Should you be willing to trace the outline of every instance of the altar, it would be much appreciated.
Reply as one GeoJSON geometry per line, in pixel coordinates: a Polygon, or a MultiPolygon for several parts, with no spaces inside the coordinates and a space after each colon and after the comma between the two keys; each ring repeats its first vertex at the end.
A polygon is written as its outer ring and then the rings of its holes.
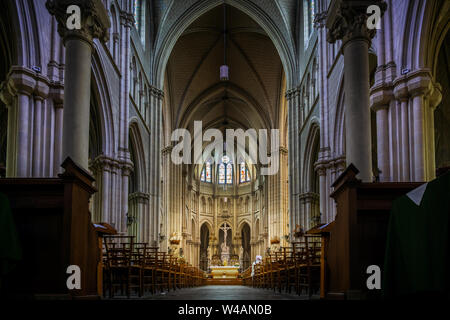
{"type": "Polygon", "coordinates": [[[213,279],[236,279],[238,278],[239,270],[238,272],[239,268],[238,266],[212,266],[210,267],[211,271],[211,274],[213,279]]]}

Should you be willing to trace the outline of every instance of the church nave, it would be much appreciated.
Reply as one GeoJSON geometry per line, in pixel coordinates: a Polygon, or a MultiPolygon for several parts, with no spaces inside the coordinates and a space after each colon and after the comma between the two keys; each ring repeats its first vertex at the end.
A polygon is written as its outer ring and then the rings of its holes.
{"type": "Polygon", "coordinates": [[[0,298],[35,299],[47,298],[112,300],[305,299],[377,300],[430,293],[448,295],[450,184],[450,0],[3,0],[0,15],[0,298]]]}

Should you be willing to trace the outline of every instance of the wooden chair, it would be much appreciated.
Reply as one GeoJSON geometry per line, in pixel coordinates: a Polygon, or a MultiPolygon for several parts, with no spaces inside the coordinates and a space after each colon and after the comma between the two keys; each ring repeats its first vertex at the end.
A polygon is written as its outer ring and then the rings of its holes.
{"type": "Polygon", "coordinates": [[[305,281],[305,276],[303,275],[304,269],[307,263],[306,260],[307,255],[306,252],[306,242],[302,241],[292,243],[293,256],[294,264],[294,269],[291,275],[294,279],[294,284],[295,290],[297,294],[301,294],[302,283],[305,281]]]}
{"type": "Polygon", "coordinates": [[[287,292],[291,292],[291,288],[295,281],[295,265],[293,259],[292,248],[288,247],[282,247],[279,256],[278,260],[279,266],[279,283],[280,293],[284,288],[287,292]]]}
{"type": "Polygon", "coordinates": [[[142,272],[141,257],[133,252],[134,244],[134,236],[115,236],[105,236],[104,241],[106,253],[106,262],[105,267],[107,270],[108,275],[107,285],[109,292],[109,296],[112,298],[115,294],[117,286],[121,289],[121,294],[125,293],[128,298],[130,297],[131,289],[137,289],[139,297],[142,295],[142,272]]]}
{"type": "Polygon", "coordinates": [[[298,269],[298,294],[302,293],[304,288],[310,299],[315,289],[317,291],[320,287],[320,247],[321,243],[317,240],[315,236],[305,236],[304,245],[300,254],[298,269]]]}
{"type": "Polygon", "coordinates": [[[264,286],[263,267],[263,263],[258,263],[260,264],[255,264],[254,268],[253,287],[257,288],[261,288],[264,286]]]}
{"type": "Polygon", "coordinates": [[[163,290],[166,289],[170,292],[171,278],[170,268],[169,266],[168,259],[170,259],[170,257],[167,253],[163,252],[158,252],[157,255],[155,271],[155,287],[161,291],[165,291],[163,290]]]}
{"type": "Polygon", "coordinates": [[[156,272],[158,265],[158,247],[147,247],[145,254],[143,268],[143,288],[144,294],[148,288],[152,294],[156,293],[156,272]]]}

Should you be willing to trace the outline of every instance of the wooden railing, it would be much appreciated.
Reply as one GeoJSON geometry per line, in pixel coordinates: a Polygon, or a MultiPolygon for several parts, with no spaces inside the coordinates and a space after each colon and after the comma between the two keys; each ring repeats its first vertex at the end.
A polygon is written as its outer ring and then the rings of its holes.
{"type": "Polygon", "coordinates": [[[318,292],[320,287],[321,249],[321,245],[320,236],[309,235],[304,237],[302,241],[292,243],[291,247],[281,247],[279,251],[274,252],[267,254],[261,263],[251,266],[242,272],[241,276],[243,280],[244,285],[260,288],[269,289],[280,292],[292,292],[293,290],[298,294],[307,294],[311,297],[313,293],[318,292]]]}
{"type": "Polygon", "coordinates": [[[103,295],[111,298],[118,294],[129,297],[133,294],[137,294],[140,297],[147,294],[154,294],[158,292],[174,290],[190,287],[199,286],[204,284],[204,273],[200,269],[189,264],[168,253],[159,251],[157,247],[152,247],[145,243],[134,243],[134,236],[104,236],[103,265],[103,276],[104,286],[103,295]]]}

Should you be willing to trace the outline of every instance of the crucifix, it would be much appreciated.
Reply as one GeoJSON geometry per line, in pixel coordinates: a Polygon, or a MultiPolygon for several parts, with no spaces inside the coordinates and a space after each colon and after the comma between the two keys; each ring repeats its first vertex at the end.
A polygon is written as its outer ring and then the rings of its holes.
{"type": "Polygon", "coordinates": [[[222,263],[228,263],[230,256],[229,258],[230,251],[229,253],[230,248],[227,245],[227,231],[232,229],[231,228],[225,221],[220,228],[224,233],[224,237],[223,241],[221,245],[221,257],[222,263]]]}
{"type": "Polygon", "coordinates": [[[226,246],[227,240],[227,231],[232,229],[231,228],[226,222],[219,228],[224,232],[224,242],[226,246]]]}

